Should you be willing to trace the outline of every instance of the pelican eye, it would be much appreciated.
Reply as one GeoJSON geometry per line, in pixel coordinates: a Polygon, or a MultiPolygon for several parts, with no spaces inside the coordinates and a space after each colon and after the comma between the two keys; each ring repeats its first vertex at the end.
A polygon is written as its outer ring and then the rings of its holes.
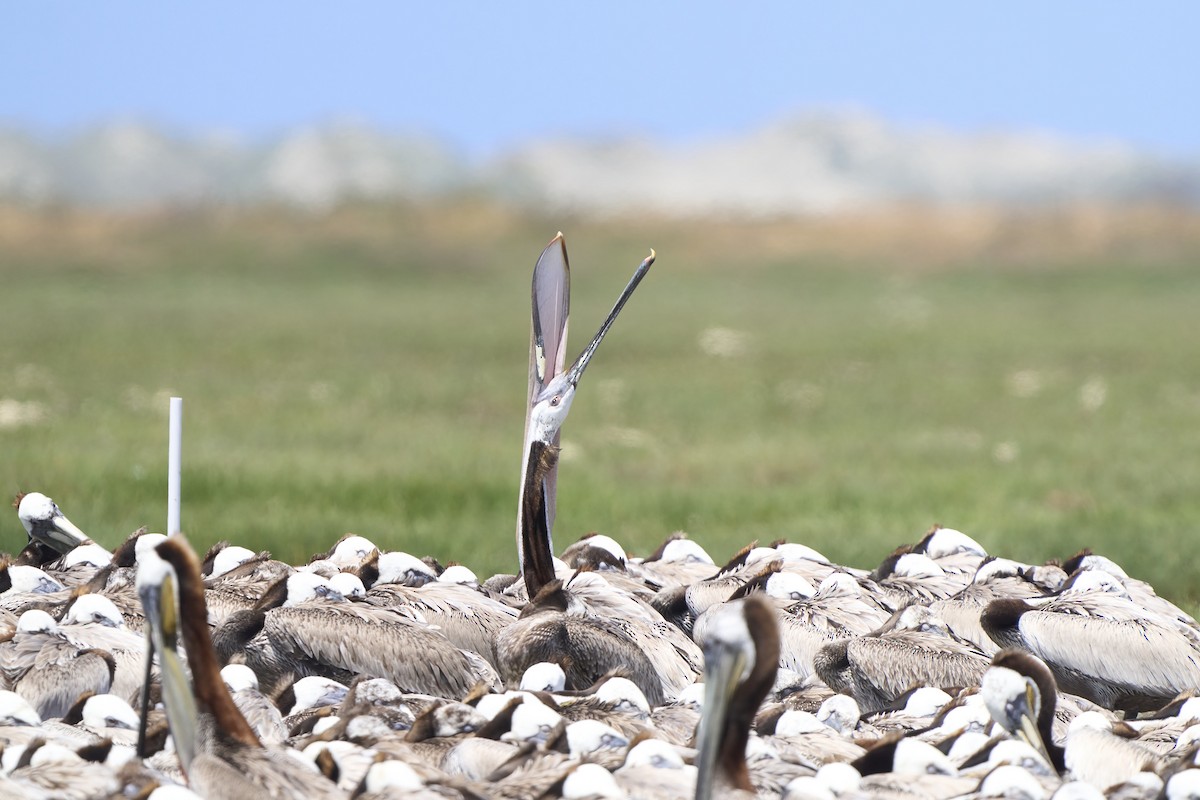
{"type": "Polygon", "coordinates": [[[551,398],[550,403],[551,407],[558,407],[561,402],[561,395],[556,395],[551,398]]]}

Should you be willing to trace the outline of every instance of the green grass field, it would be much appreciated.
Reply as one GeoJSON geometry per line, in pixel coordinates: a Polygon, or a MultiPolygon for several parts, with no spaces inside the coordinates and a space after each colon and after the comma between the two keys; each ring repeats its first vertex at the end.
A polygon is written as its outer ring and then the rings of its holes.
{"type": "MultiPolygon", "coordinates": [[[[868,567],[936,522],[963,529],[995,553],[1036,562],[1092,546],[1176,600],[1200,601],[1200,270],[1194,241],[1159,248],[1152,230],[1137,247],[1058,248],[1052,224],[1034,220],[991,237],[986,247],[944,247],[893,232],[881,240],[797,224],[596,223],[524,218],[466,204],[446,209],[356,208],[318,219],[267,211],[116,220],[63,213],[8,215],[0,226],[0,308],[5,332],[0,359],[0,490],[43,490],[98,541],[111,546],[139,525],[165,527],[167,396],[185,397],[183,524],[198,548],[223,537],[300,561],[352,530],[388,547],[466,564],[484,575],[515,568],[513,532],[526,384],[530,268],[558,227],[565,229],[573,266],[572,359],[650,246],[660,257],[585,376],[564,431],[556,546],[596,529],[642,554],[675,529],[685,529],[719,560],[753,539],[803,541],[841,562],[868,567]]],[[[26,538],[14,511],[0,516],[0,549],[19,551],[26,538]]]]}

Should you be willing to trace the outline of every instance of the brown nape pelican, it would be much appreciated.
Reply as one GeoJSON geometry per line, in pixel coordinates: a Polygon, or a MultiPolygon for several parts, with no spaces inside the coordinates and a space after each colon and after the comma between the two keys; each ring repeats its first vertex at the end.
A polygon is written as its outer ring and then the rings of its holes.
{"type": "Polygon", "coordinates": [[[61,512],[53,500],[41,493],[33,492],[17,496],[15,503],[18,509],[18,515],[31,540],[36,542],[61,554],[65,554],[79,545],[92,544],[91,540],[61,512]]]}
{"type": "MultiPolygon", "coordinates": [[[[613,601],[628,603],[628,613],[589,613],[585,605],[572,597],[571,583],[555,579],[550,561],[528,560],[527,585],[541,588],[522,611],[519,619],[503,631],[496,643],[496,655],[504,681],[515,686],[529,667],[540,662],[556,663],[566,672],[567,689],[581,689],[592,685],[609,671],[620,670],[637,685],[652,705],[659,705],[694,680],[699,665],[692,662],[699,655],[694,644],[679,631],[646,607],[643,612],[633,599],[614,596],[613,601]]],[[[548,552],[543,478],[557,460],[557,447],[535,440],[530,444],[530,463],[525,490],[522,494],[522,528],[525,535],[548,552]]],[[[594,573],[578,573],[575,579],[587,585],[591,579],[602,580],[594,573]]]]}
{"type": "Polygon", "coordinates": [[[704,683],[705,697],[701,720],[696,734],[697,764],[696,799],[707,800],[715,795],[728,798],[735,791],[753,793],[754,789],[746,763],[746,748],[755,715],[773,685],[778,668],[780,642],[778,625],[773,608],[760,597],[751,596],[739,602],[728,604],[711,623],[702,647],[705,655],[704,683]]]}
{"type": "Polygon", "coordinates": [[[178,757],[192,787],[207,799],[239,800],[264,797],[281,798],[339,798],[337,788],[316,771],[311,763],[287,750],[277,750],[263,746],[234,703],[221,678],[210,635],[198,559],[181,535],[175,535],[158,545],[139,566],[138,583],[153,646],[158,651],[162,667],[163,697],[178,757]],[[190,689],[175,647],[177,634],[182,634],[194,682],[194,696],[190,689]]]}
{"type": "Polygon", "coordinates": [[[982,628],[1001,646],[1019,648],[1035,654],[1051,669],[1061,690],[1081,696],[1110,709],[1138,712],[1157,710],[1181,692],[1200,687],[1200,632],[1185,623],[1151,614],[1122,594],[1118,583],[1105,573],[1090,571],[1076,575],[1060,595],[1046,600],[998,599],[989,604],[981,616],[982,628]]]}
{"type": "Polygon", "coordinates": [[[941,620],[926,607],[914,605],[897,612],[880,630],[868,635],[832,643],[821,648],[814,660],[815,671],[832,690],[852,694],[866,715],[885,708],[910,689],[927,686],[945,689],[977,685],[989,663],[988,658],[974,646],[956,637],[941,620]]]}
{"type": "Polygon", "coordinates": [[[1043,662],[1021,650],[1007,649],[996,654],[981,683],[981,692],[990,715],[997,723],[1011,734],[1034,748],[1060,775],[1065,771],[1064,750],[1053,741],[1052,734],[1057,698],[1057,688],[1052,674],[1043,662]]]}
{"type": "Polygon", "coordinates": [[[546,582],[553,578],[553,556],[552,531],[556,508],[557,463],[541,473],[537,488],[540,495],[540,507],[535,510],[543,518],[536,538],[528,529],[526,494],[532,486],[528,473],[537,466],[532,450],[534,442],[556,449],[560,439],[560,429],[567,416],[580,378],[620,311],[649,269],[655,258],[653,251],[639,266],[591,341],[570,367],[564,371],[569,312],[569,265],[563,236],[560,232],[546,247],[535,265],[532,282],[531,340],[528,402],[521,470],[522,475],[517,524],[517,543],[522,573],[526,580],[527,596],[532,599],[546,582]]]}

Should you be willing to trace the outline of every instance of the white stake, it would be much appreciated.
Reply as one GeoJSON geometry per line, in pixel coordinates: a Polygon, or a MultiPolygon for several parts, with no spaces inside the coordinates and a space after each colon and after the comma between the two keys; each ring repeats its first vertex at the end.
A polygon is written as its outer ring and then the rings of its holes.
{"type": "Polygon", "coordinates": [[[182,406],[182,397],[171,397],[169,408],[168,496],[167,535],[171,535],[180,532],[181,479],[182,406]]]}

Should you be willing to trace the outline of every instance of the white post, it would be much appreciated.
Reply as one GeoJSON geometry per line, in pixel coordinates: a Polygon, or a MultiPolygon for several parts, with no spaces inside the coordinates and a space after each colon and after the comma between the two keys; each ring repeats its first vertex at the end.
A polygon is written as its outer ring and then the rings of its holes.
{"type": "Polygon", "coordinates": [[[169,408],[168,496],[167,534],[172,535],[180,532],[181,474],[182,410],[182,397],[171,397],[169,408]]]}

